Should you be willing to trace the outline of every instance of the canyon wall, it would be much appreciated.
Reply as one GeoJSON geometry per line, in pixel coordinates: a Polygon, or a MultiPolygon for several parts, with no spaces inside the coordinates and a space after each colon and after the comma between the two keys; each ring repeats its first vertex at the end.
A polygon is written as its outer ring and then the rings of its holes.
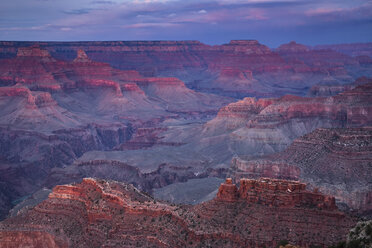
{"type": "Polygon", "coordinates": [[[239,190],[240,197],[235,198],[237,191],[228,189],[235,186],[230,180],[221,185],[217,199],[192,207],[157,202],[131,185],[115,182],[87,178],[78,184],[56,186],[48,199],[27,212],[0,222],[0,240],[3,247],[18,247],[22,245],[37,247],[40,242],[55,247],[150,247],[203,247],[208,246],[221,247],[260,247],[265,246],[274,247],[281,240],[287,239],[290,243],[303,247],[314,245],[325,247],[345,238],[349,230],[356,223],[355,219],[337,210],[334,204],[334,198],[305,190],[304,185],[297,182],[262,179],[258,181],[243,180],[239,190]],[[263,201],[253,200],[256,193],[263,201]]]}

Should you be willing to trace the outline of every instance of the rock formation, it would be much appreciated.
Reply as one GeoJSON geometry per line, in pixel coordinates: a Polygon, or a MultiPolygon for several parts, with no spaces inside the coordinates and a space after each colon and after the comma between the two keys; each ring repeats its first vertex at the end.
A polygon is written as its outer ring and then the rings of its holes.
{"type": "Polygon", "coordinates": [[[309,134],[296,139],[285,151],[260,158],[250,159],[234,158],[231,169],[231,176],[237,180],[244,177],[255,178],[262,176],[269,176],[273,178],[295,178],[307,182],[313,187],[317,187],[322,192],[335,196],[339,204],[344,204],[363,215],[371,215],[372,200],[371,196],[372,188],[371,181],[372,169],[371,164],[372,160],[371,143],[372,145],[371,127],[363,128],[331,129],[318,129],[309,134]]]}
{"type": "Polygon", "coordinates": [[[217,200],[224,201],[233,202],[239,199],[243,200],[251,204],[260,204],[277,207],[303,207],[318,208],[331,211],[337,209],[334,197],[326,196],[323,195],[316,190],[312,192],[306,190],[306,184],[295,181],[291,181],[267,178],[261,178],[257,180],[253,179],[241,179],[239,190],[237,188],[235,184],[233,184],[231,178],[227,178],[225,183],[220,186],[217,196],[217,200]]]}
{"type": "MultiPolygon", "coordinates": [[[[283,150],[296,138],[319,127],[349,127],[370,125],[370,86],[360,86],[336,96],[311,98],[284,95],[288,94],[305,95],[313,85],[326,85],[330,82],[343,86],[348,85],[361,75],[371,76],[371,64],[368,55],[353,57],[332,50],[308,48],[293,42],[273,50],[255,40],[235,40],[223,45],[209,46],[197,41],[59,42],[0,42],[0,195],[1,219],[17,200],[36,191],[44,186],[52,186],[56,183],[69,183],[87,176],[96,176],[132,182],[145,191],[192,178],[205,177],[209,175],[223,177],[233,156],[255,156],[283,150]],[[237,100],[230,97],[245,98],[233,104],[228,104],[237,100]],[[221,107],[217,117],[208,123],[216,114],[221,107]]],[[[301,171],[293,165],[263,163],[259,166],[250,166],[248,174],[291,179],[301,178],[301,171]]],[[[339,89],[328,89],[332,94],[339,89]]]]}
{"type": "MultiPolygon", "coordinates": [[[[240,97],[249,96],[279,96],[289,93],[304,94],[308,88],[330,77],[342,84],[351,82],[359,76],[370,76],[370,64],[364,62],[367,58],[355,58],[337,51],[320,47],[316,49],[310,49],[303,45],[293,42],[281,46],[274,51],[255,40],[234,40],[226,44],[210,46],[197,41],[128,41],[106,42],[70,42],[66,43],[52,42],[0,42],[0,57],[8,58],[15,55],[18,48],[34,45],[47,49],[54,57],[66,60],[74,60],[76,52],[85,50],[91,60],[109,63],[116,68],[127,70],[135,70],[147,76],[177,76],[190,87],[200,91],[240,97]],[[297,86],[302,84],[303,88],[297,86]]],[[[361,51],[358,55],[368,55],[368,44],[358,47],[361,51]]]]}
{"type": "MultiPolygon", "coordinates": [[[[161,123],[168,119],[183,119],[188,116],[196,116],[200,119],[208,118],[231,99],[197,92],[187,88],[183,82],[176,78],[165,78],[144,77],[136,71],[131,70],[125,71],[112,68],[109,64],[91,60],[83,50],[79,50],[75,59],[71,61],[56,60],[41,46],[19,47],[16,57],[0,60],[0,162],[0,170],[8,171],[3,173],[1,181],[11,186],[2,189],[1,204],[1,219],[16,198],[32,193],[40,187],[53,167],[62,167],[70,164],[85,152],[92,150],[102,150],[117,149],[133,137],[135,138],[128,147],[139,149],[157,144],[165,127],[161,123]],[[14,183],[28,176],[27,183],[37,182],[35,187],[17,187],[14,183]],[[148,126],[158,131],[145,133],[141,131],[148,126]]],[[[173,142],[161,144],[172,146],[173,142]]]]}
{"type": "Polygon", "coordinates": [[[216,118],[208,122],[204,126],[203,134],[207,137],[219,137],[224,136],[229,145],[229,149],[234,151],[236,155],[259,155],[282,151],[296,138],[312,131],[317,128],[324,127],[358,127],[372,124],[371,114],[372,108],[371,102],[372,92],[372,84],[369,83],[360,85],[349,91],[344,92],[332,97],[316,97],[316,98],[293,96],[289,95],[276,99],[264,99],[246,98],[240,101],[228,105],[220,110],[216,118]]]}
{"type": "Polygon", "coordinates": [[[337,210],[331,197],[325,197],[318,193],[312,193],[305,190],[303,184],[297,182],[275,181],[264,179],[257,181],[245,180],[238,191],[229,189],[235,186],[229,181],[221,185],[219,196],[215,199],[194,207],[171,205],[156,201],[131,185],[87,178],[78,184],[56,186],[48,199],[27,212],[0,222],[0,240],[3,247],[124,247],[204,247],[208,246],[217,247],[273,247],[286,238],[290,243],[303,247],[314,245],[325,247],[345,237],[351,227],[356,224],[356,220],[337,210]],[[256,192],[263,201],[252,201],[256,192]]]}

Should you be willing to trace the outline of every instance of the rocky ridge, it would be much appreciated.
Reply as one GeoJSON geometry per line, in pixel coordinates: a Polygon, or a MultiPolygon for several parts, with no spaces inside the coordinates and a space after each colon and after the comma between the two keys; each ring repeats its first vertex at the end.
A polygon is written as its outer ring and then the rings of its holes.
{"type": "MultiPolygon", "coordinates": [[[[327,204],[319,206],[302,205],[294,206],[290,204],[277,206],[268,204],[268,202],[248,202],[244,199],[231,201],[226,199],[227,195],[226,187],[233,186],[230,181],[220,186],[220,196],[213,200],[193,207],[171,205],[156,201],[147,195],[142,193],[132,186],[127,184],[86,178],[79,184],[56,186],[48,199],[27,212],[6,220],[0,224],[0,239],[5,247],[18,247],[24,245],[31,247],[37,247],[41,244],[47,244],[51,247],[132,247],[138,246],[155,247],[189,247],[212,246],[236,247],[247,246],[275,246],[282,239],[286,239],[292,243],[306,248],[312,245],[319,245],[323,247],[332,244],[346,235],[350,227],[355,226],[355,220],[334,208],[330,199],[319,194],[304,191],[302,184],[293,182],[277,181],[248,181],[241,191],[247,194],[261,191],[261,197],[275,198],[275,194],[287,194],[286,198],[280,197],[278,199],[293,199],[306,195],[318,203],[325,199],[327,204]],[[274,184],[284,188],[276,192],[270,193],[274,184]],[[250,182],[257,186],[253,189],[249,188],[250,182]],[[264,221],[271,218],[271,222],[264,221]],[[290,187],[293,191],[289,192],[290,187]]],[[[253,199],[250,195],[247,199],[253,199]]]]}
{"type": "Polygon", "coordinates": [[[268,176],[273,178],[298,179],[308,183],[313,187],[317,187],[322,192],[335,196],[339,204],[344,204],[355,211],[368,216],[371,212],[372,201],[371,196],[372,189],[371,180],[372,171],[371,162],[371,149],[372,139],[370,126],[362,128],[330,129],[318,129],[308,134],[297,139],[286,149],[282,152],[270,155],[260,158],[235,158],[232,162],[231,171],[230,175],[236,179],[248,177],[255,178],[262,176],[268,176]]]}
{"type": "Polygon", "coordinates": [[[92,60],[108,63],[114,67],[126,70],[135,70],[147,76],[158,76],[177,77],[184,81],[189,87],[200,91],[240,97],[249,96],[280,96],[287,93],[304,94],[309,87],[330,78],[342,84],[351,82],[359,76],[371,76],[370,64],[365,63],[366,59],[356,58],[328,49],[308,49],[304,46],[293,42],[283,45],[274,51],[255,40],[233,40],[226,44],[210,46],[197,41],[128,41],[106,42],[70,42],[66,43],[52,42],[0,42],[0,56],[7,58],[15,55],[17,48],[36,44],[41,47],[47,49],[55,58],[72,61],[79,50],[84,50],[92,60]],[[303,88],[298,86],[303,84],[303,88]]]}
{"type": "MultiPolygon", "coordinates": [[[[0,169],[4,172],[0,179],[12,187],[1,188],[5,195],[1,199],[8,202],[0,205],[5,207],[0,210],[0,219],[5,216],[12,202],[18,198],[32,193],[40,187],[53,167],[63,167],[69,165],[86,152],[93,150],[106,150],[117,149],[133,138],[135,139],[128,147],[139,149],[157,144],[161,131],[168,129],[161,123],[166,120],[180,119],[180,124],[187,117],[191,119],[208,119],[229,99],[197,92],[187,88],[183,82],[176,78],[165,78],[145,77],[132,70],[124,71],[113,68],[108,64],[92,60],[83,50],[79,50],[75,59],[71,61],[64,61],[53,58],[48,51],[38,46],[19,48],[16,57],[0,60],[0,153],[0,169]],[[31,187],[15,186],[16,182],[27,175],[28,178],[24,184],[37,184],[31,187]],[[147,127],[155,132],[142,132],[147,127]]],[[[166,146],[172,146],[174,143],[161,143],[166,146]]]]}

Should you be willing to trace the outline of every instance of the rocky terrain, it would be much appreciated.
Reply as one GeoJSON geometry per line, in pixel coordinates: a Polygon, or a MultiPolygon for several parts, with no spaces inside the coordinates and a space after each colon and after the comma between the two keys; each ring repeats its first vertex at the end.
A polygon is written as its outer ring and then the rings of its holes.
{"type": "Polygon", "coordinates": [[[356,86],[371,83],[372,79],[367,77],[360,77],[352,83],[351,84],[347,84],[341,85],[333,81],[325,82],[322,84],[315,85],[311,87],[308,93],[308,96],[315,97],[322,97],[333,96],[341,93],[345,91],[349,91],[355,88],[356,86]]]}
{"type": "MultiPolygon", "coordinates": [[[[68,62],[56,59],[46,50],[36,45],[31,47],[19,48],[16,57],[0,60],[0,79],[2,83],[0,89],[0,165],[2,186],[0,192],[1,205],[0,218],[3,218],[12,205],[12,201],[34,192],[45,184],[45,180],[51,169],[68,165],[86,152],[92,150],[109,150],[123,145],[127,149],[134,148],[139,149],[155,144],[159,131],[168,129],[165,125],[158,127],[164,120],[178,120],[179,124],[198,122],[210,119],[224,103],[231,101],[230,99],[214,95],[199,93],[187,88],[183,82],[176,78],[164,78],[144,77],[135,71],[124,71],[113,68],[108,64],[91,60],[83,50],[79,50],[74,60],[68,62]],[[126,141],[132,142],[125,146],[126,141]]],[[[172,143],[164,143],[163,146],[172,146],[172,143]]]]}
{"type": "Polygon", "coordinates": [[[48,50],[53,57],[65,60],[74,60],[77,51],[82,48],[92,60],[109,63],[113,67],[125,70],[135,70],[146,76],[163,76],[180,78],[190,88],[200,91],[240,97],[248,96],[273,97],[290,93],[303,95],[313,85],[326,81],[334,81],[342,84],[350,83],[359,76],[371,76],[371,64],[367,61],[371,57],[368,53],[369,44],[357,46],[361,52],[365,53],[364,57],[352,57],[354,54],[345,54],[329,47],[310,49],[294,42],[284,45],[273,51],[269,48],[255,40],[234,40],[226,44],[212,46],[204,44],[198,41],[128,41],[104,42],[0,42],[0,57],[7,58],[14,56],[18,48],[30,46],[36,44],[48,50]]]}
{"type": "Polygon", "coordinates": [[[327,194],[334,195],[341,206],[343,205],[367,216],[371,215],[372,211],[372,183],[371,179],[372,171],[372,131],[371,127],[366,127],[362,128],[326,129],[318,129],[297,139],[286,149],[282,152],[259,158],[234,158],[232,162],[231,171],[231,176],[237,180],[247,177],[254,178],[265,176],[273,178],[298,179],[305,182],[327,194]]]}
{"type": "Polygon", "coordinates": [[[307,191],[304,184],[293,181],[263,179],[257,180],[241,180],[239,190],[229,179],[220,186],[218,194],[215,199],[193,207],[169,204],[157,201],[128,184],[87,178],[78,184],[56,186],[46,200],[29,211],[3,221],[0,225],[0,240],[3,247],[125,247],[263,247],[274,247],[282,240],[287,240],[292,244],[302,247],[318,246],[327,247],[346,237],[349,229],[355,225],[357,220],[337,210],[333,197],[325,196],[317,192],[307,191]]]}
{"type": "MultiPolygon", "coordinates": [[[[271,49],[255,40],[235,40],[226,44],[211,46],[195,41],[61,42],[0,42],[0,219],[6,218],[9,210],[23,200],[44,187],[51,188],[57,184],[65,184],[79,181],[86,177],[95,177],[132,183],[141,190],[151,193],[171,190],[174,183],[187,184],[187,180],[198,180],[198,187],[209,189],[205,194],[187,193],[183,199],[173,199],[177,202],[195,203],[212,197],[217,188],[207,187],[209,177],[225,178],[232,158],[244,159],[283,151],[297,138],[318,128],[332,128],[359,127],[371,125],[371,87],[372,65],[368,54],[350,54],[330,48],[312,48],[293,42],[271,49]]],[[[282,162],[279,167],[270,163],[261,164],[259,170],[262,176],[292,179],[302,179],[302,169],[295,165],[282,162]]],[[[369,46],[359,46],[360,52],[367,51],[369,46]]],[[[183,195],[171,193],[177,198],[183,195]]],[[[337,199],[345,199],[337,193],[337,199]]],[[[365,206],[366,202],[355,205],[365,206]]]]}
{"type": "MultiPolygon", "coordinates": [[[[189,179],[198,179],[209,176],[225,177],[232,159],[236,157],[247,159],[283,151],[297,138],[318,128],[341,127],[360,127],[371,124],[370,116],[371,108],[371,84],[366,83],[336,96],[315,98],[292,96],[285,96],[281,98],[261,99],[247,98],[222,108],[214,119],[204,124],[179,125],[175,122],[170,122],[166,129],[151,131],[153,135],[151,141],[144,139],[149,136],[138,136],[135,143],[128,142],[113,151],[87,151],[70,166],[52,169],[48,177],[48,187],[53,186],[53,182],[61,184],[73,182],[84,177],[99,177],[118,180],[130,180],[125,174],[132,175],[127,169],[138,170],[137,174],[142,176],[131,177],[131,182],[143,190],[151,193],[151,188],[157,188],[166,186],[175,182],[184,182],[189,179]],[[125,166],[120,169],[112,169],[118,166],[110,166],[117,161],[125,166]],[[135,148],[139,144],[147,144],[146,149],[135,148]]],[[[302,174],[301,169],[294,164],[283,162],[261,162],[252,170],[261,176],[291,179],[298,180],[302,174]]],[[[361,183],[365,187],[369,178],[367,173],[361,183]]],[[[177,203],[183,199],[174,199],[177,203]]],[[[143,130],[144,134],[150,130],[143,130]]],[[[337,195],[334,191],[329,191],[337,195]]]]}

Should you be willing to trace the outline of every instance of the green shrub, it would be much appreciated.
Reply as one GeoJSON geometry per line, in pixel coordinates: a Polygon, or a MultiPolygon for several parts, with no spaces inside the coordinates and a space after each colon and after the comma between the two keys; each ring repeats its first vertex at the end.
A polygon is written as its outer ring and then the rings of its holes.
{"type": "Polygon", "coordinates": [[[372,238],[372,228],[371,224],[368,224],[366,227],[365,231],[366,235],[371,236],[372,238]]]}
{"type": "Polygon", "coordinates": [[[290,243],[289,242],[288,240],[280,240],[278,243],[277,248],[279,248],[281,246],[285,246],[290,243]]]}
{"type": "Polygon", "coordinates": [[[346,248],[346,242],[345,241],[341,241],[339,242],[335,245],[330,246],[329,248],[346,248]]]}
{"type": "Polygon", "coordinates": [[[348,241],[347,248],[362,248],[360,242],[361,244],[360,240],[353,240],[349,242],[348,241]]]}

